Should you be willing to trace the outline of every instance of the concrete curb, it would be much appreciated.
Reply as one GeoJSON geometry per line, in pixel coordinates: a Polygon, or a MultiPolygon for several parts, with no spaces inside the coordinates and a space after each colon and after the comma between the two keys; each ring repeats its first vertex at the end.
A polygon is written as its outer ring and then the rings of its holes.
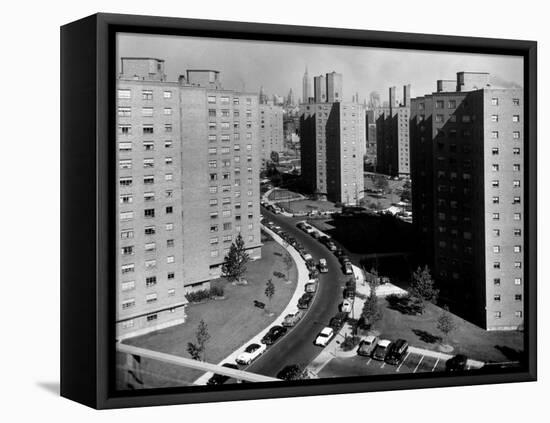
{"type": "MultiPolygon", "coordinates": [[[[287,314],[294,313],[298,310],[297,305],[298,300],[304,293],[305,286],[309,281],[309,272],[305,263],[298,251],[288,244],[278,235],[263,225],[262,229],[267,233],[290,254],[296,264],[298,273],[298,279],[295,291],[289,302],[285,308],[280,314],[269,326],[264,329],[218,363],[220,365],[226,362],[234,363],[237,356],[244,352],[245,347],[252,343],[259,343],[263,337],[272,326],[281,324],[287,314]]],[[[205,385],[208,380],[214,373],[207,372],[192,383],[195,385],[205,385]]]]}
{"type": "MultiPolygon", "coordinates": [[[[447,360],[453,357],[453,355],[440,352],[417,347],[409,346],[409,351],[416,354],[420,354],[426,356],[443,360],[447,360]]],[[[485,363],[481,361],[470,359],[468,359],[467,362],[468,365],[473,368],[479,368],[483,367],[485,363]]]]}

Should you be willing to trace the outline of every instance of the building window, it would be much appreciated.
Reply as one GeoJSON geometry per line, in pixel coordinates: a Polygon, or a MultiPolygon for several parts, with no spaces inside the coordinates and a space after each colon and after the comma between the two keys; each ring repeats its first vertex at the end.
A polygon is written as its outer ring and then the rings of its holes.
{"type": "Polygon", "coordinates": [[[500,286],[501,282],[501,279],[499,278],[494,278],[493,280],[494,286],[500,286]]]}
{"type": "Polygon", "coordinates": [[[498,155],[499,153],[499,149],[495,147],[493,147],[492,150],[492,155],[498,155]]]}
{"type": "Polygon", "coordinates": [[[142,130],[144,135],[145,134],[153,134],[154,132],[154,128],[152,124],[150,125],[143,125],[142,130]]]}
{"type": "Polygon", "coordinates": [[[517,285],[521,285],[522,281],[521,278],[515,278],[514,280],[514,284],[517,285]]]}
{"type": "Polygon", "coordinates": [[[144,150],[147,151],[153,151],[154,149],[154,142],[152,141],[144,141],[143,144],[144,150]]]}
{"type": "Polygon", "coordinates": [[[467,123],[471,122],[471,116],[469,115],[463,115],[461,120],[462,120],[463,123],[467,123]]]}
{"type": "Polygon", "coordinates": [[[126,212],[121,212],[120,215],[120,221],[125,221],[132,220],[134,215],[133,211],[130,211],[126,212]]]}
{"type": "Polygon", "coordinates": [[[522,268],[522,263],[520,262],[514,262],[514,267],[520,269],[518,268],[522,268]]]}
{"type": "Polygon", "coordinates": [[[147,235],[154,235],[156,233],[156,229],[155,226],[149,226],[144,228],[144,234],[147,235]]]}
{"type": "Polygon", "coordinates": [[[520,132],[518,131],[514,131],[513,134],[513,138],[515,139],[519,139],[520,137],[520,132]]]}
{"type": "Polygon", "coordinates": [[[444,101],[442,100],[437,100],[436,103],[436,109],[440,109],[444,108],[444,101]]]}
{"type": "Polygon", "coordinates": [[[157,284],[157,280],[156,276],[146,277],[146,287],[151,287],[156,285],[157,284]]]}
{"type": "Polygon", "coordinates": [[[164,126],[166,134],[167,133],[171,133],[173,128],[172,124],[165,124],[164,126]]]}
{"type": "Polygon", "coordinates": [[[500,246],[493,246],[493,253],[500,253],[501,249],[500,250],[500,246]]]}
{"type": "Polygon", "coordinates": [[[520,180],[514,180],[513,183],[513,187],[516,188],[520,187],[521,185],[520,180]]]}
{"type": "Polygon", "coordinates": [[[134,264],[127,264],[121,266],[121,272],[122,274],[133,273],[135,269],[135,268],[134,264]]]}
{"type": "Polygon", "coordinates": [[[520,120],[520,116],[518,115],[513,115],[512,120],[514,122],[519,122],[520,120]]]}
{"type": "Polygon", "coordinates": [[[497,131],[492,131],[491,134],[491,138],[496,139],[500,138],[499,137],[499,132],[497,131]]]}
{"type": "Polygon", "coordinates": [[[124,291],[129,291],[135,289],[135,281],[125,281],[127,282],[122,282],[121,286],[121,290],[124,291]]]}
{"type": "Polygon", "coordinates": [[[499,180],[492,180],[492,187],[499,187],[499,180]]]}
{"type": "Polygon", "coordinates": [[[493,229],[493,233],[494,237],[499,237],[500,235],[500,229],[493,229]]]}
{"type": "Polygon", "coordinates": [[[153,168],[154,166],[154,159],[152,158],[147,158],[143,159],[143,167],[146,168],[153,168]]]}
{"type": "Polygon", "coordinates": [[[492,199],[493,204],[499,204],[499,196],[493,196],[492,199]]]}
{"type": "Polygon", "coordinates": [[[172,91],[164,91],[163,94],[163,98],[168,99],[172,98],[172,91]]]}
{"type": "Polygon", "coordinates": [[[166,262],[169,264],[174,263],[175,261],[175,257],[173,256],[169,256],[166,258],[166,262]]]}
{"type": "Polygon", "coordinates": [[[500,302],[501,300],[501,296],[499,294],[495,294],[497,295],[494,295],[494,301],[496,302],[500,302]]]}
{"type": "Polygon", "coordinates": [[[497,164],[492,164],[492,171],[499,171],[499,165],[497,164]]]}
{"type": "Polygon", "coordinates": [[[120,142],[119,145],[119,151],[122,152],[128,152],[132,151],[132,143],[130,142],[120,142]]]}
{"type": "Polygon", "coordinates": [[[173,207],[171,206],[166,206],[166,210],[165,208],[166,214],[172,214],[173,212],[173,207]]]}
{"type": "Polygon", "coordinates": [[[118,107],[118,116],[121,117],[130,117],[131,115],[131,107],[118,107]]]}
{"type": "Polygon", "coordinates": [[[173,272],[168,272],[167,275],[167,279],[170,280],[175,278],[175,273],[173,272]]]}
{"type": "Polygon", "coordinates": [[[491,105],[496,106],[498,106],[499,102],[498,103],[498,98],[492,98],[491,101],[491,105]]]}
{"type": "Polygon", "coordinates": [[[155,209],[153,208],[149,209],[145,209],[144,212],[144,217],[148,218],[152,218],[155,217],[155,209]]]}
{"type": "Polygon", "coordinates": [[[521,229],[515,229],[513,230],[514,236],[521,236],[522,234],[522,233],[521,229]]]}
{"type": "Polygon", "coordinates": [[[154,109],[151,107],[143,107],[142,110],[142,116],[145,117],[152,117],[154,109]]]}
{"type": "Polygon", "coordinates": [[[172,115],[172,108],[164,108],[164,115],[172,115]]]}
{"type": "Polygon", "coordinates": [[[219,240],[218,237],[214,237],[210,238],[209,242],[211,243],[209,244],[218,244],[219,240]]]}
{"type": "Polygon", "coordinates": [[[522,295],[520,294],[515,294],[514,298],[516,302],[517,301],[522,301],[522,295]]]}
{"type": "Polygon", "coordinates": [[[213,258],[218,257],[219,255],[219,251],[217,250],[211,250],[210,253],[210,257],[213,258]]]}
{"type": "Polygon", "coordinates": [[[144,176],[144,184],[151,185],[149,184],[154,184],[154,176],[148,175],[149,176],[144,176]]]}
{"type": "Polygon", "coordinates": [[[129,89],[119,89],[118,92],[118,99],[130,99],[131,97],[131,90],[129,89]]]}
{"type": "Polygon", "coordinates": [[[133,246],[125,246],[121,248],[121,254],[124,255],[133,255],[133,246]]]}
{"type": "Polygon", "coordinates": [[[514,253],[521,253],[521,246],[519,245],[515,245],[514,248],[514,253]]]}
{"type": "Polygon", "coordinates": [[[519,196],[515,196],[513,200],[513,204],[520,204],[521,202],[521,198],[519,196]]]}
{"type": "Polygon", "coordinates": [[[152,322],[157,320],[158,316],[157,314],[149,314],[151,315],[147,315],[146,318],[147,322],[152,322]]]}
{"type": "Polygon", "coordinates": [[[133,238],[134,233],[133,230],[122,230],[120,233],[121,236],[119,237],[122,239],[129,239],[133,238]]]}
{"type": "Polygon", "coordinates": [[[120,203],[123,204],[129,204],[133,202],[133,196],[129,194],[122,194],[124,195],[120,195],[120,203]]]}
{"type": "Polygon", "coordinates": [[[172,231],[174,227],[174,224],[172,223],[167,223],[165,226],[165,230],[168,231],[172,231]]]}
{"type": "Polygon", "coordinates": [[[500,269],[500,262],[494,262],[493,264],[493,268],[496,269],[500,269]]]}
{"type": "Polygon", "coordinates": [[[491,122],[498,122],[498,115],[495,114],[491,116],[491,122]]]}
{"type": "Polygon", "coordinates": [[[173,179],[173,174],[165,174],[165,181],[172,181],[173,179]]]}
{"type": "Polygon", "coordinates": [[[514,155],[520,155],[520,148],[513,148],[513,150],[512,150],[514,155]]]}
{"type": "Polygon", "coordinates": [[[502,315],[501,311],[498,311],[494,312],[494,317],[495,319],[499,319],[503,316],[502,315]]]}
{"type": "Polygon", "coordinates": [[[207,98],[209,104],[216,104],[216,96],[209,95],[207,98]]]}
{"type": "Polygon", "coordinates": [[[121,306],[123,310],[131,308],[135,306],[135,299],[128,299],[122,301],[121,306]]]}
{"type": "Polygon", "coordinates": [[[126,124],[122,124],[118,126],[119,130],[119,134],[124,135],[129,135],[132,133],[132,129],[131,125],[126,124]]]}
{"type": "MultiPolygon", "coordinates": [[[[171,296],[175,296],[176,292],[175,288],[170,288],[172,289],[168,289],[168,294],[169,298],[171,296]]],[[[171,308],[170,310],[172,310],[171,308]]]]}

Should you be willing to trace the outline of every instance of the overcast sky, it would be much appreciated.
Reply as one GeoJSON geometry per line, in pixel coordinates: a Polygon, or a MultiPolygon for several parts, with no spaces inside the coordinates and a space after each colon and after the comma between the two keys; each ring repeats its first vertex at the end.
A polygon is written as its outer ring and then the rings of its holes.
{"type": "Polygon", "coordinates": [[[523,61],[522,57],[455,53],[425,52],[421,51],[271,42],[200,38],[194,37],[118,34],[118,56],[153,57],[165,60],[165,70],[169,81],[174,81],[188,69],[197,68],[219,70],[223,88],[243,90],[243,85],[247,91],[258,92],[261,85],[266,93],[284,95],[292,88],[297,101],[302,95],[302,78],[307,64],[310,77],[335,71],[343,74],[344,99],[349,101],[357,91],[361,102],[372,91],[380,92],[381,101],[388,100],[388,87],[397,85],[400,99],[403,84],[411,84],[412,97],[424,95],[435,91],[436,79],[455,79],[458,71],[490,72],[492,84],[498,86],[522,86],[523,76],[523,61]]]}

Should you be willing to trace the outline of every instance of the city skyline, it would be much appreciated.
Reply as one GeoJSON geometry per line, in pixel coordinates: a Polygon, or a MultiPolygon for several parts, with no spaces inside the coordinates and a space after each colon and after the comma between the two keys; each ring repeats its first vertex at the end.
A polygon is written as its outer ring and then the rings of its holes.
{"type": "MultiPolygon", "coordinates": [[[[179,75],[192,68],[210,68],[221,72],[223,88],[253,92],[259,92],[261,86],[268,95],[286,96],[291,88],[295,94],[296,101],[302,94],[302,80],[306,67],[313,84],[313,77],[334,71],[344,75],[343,100],[350,101],[357,92],[362,103],[372,91],[378,91],[382,102],[387,100],[389,87],[411,84],[411,97],[421,96],[436,91],[434,80],[451,79],[460,71],[488,72],[491,76],[490,83],[496,87],[517,88],[522,86],[523,76],[523,62],[522,57],[440,52],[427,52],[406,50],[307,44],[294,44],[289,50],[289,43],[259,41],[212,39],[193,37],[120,34],[117,43],[119,57],[147,56],[166,60],[166,73],[169,81],[176,81],[179,75]],[[431,63],[430,69],[426,67],[425,63],[431,63]]],[[[117,63],[118,71],[121,63],[117,63]]]]}

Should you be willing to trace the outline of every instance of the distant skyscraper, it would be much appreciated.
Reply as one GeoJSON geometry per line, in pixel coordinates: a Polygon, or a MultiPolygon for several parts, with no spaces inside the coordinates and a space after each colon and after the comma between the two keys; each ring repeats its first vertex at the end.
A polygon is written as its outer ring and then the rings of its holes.
{"type": "Polygon", "coordinates": [[[343,89],[343,79],[342,74],[334,72],[326,73],[327,97],[327,102],[337,102],[342,101],[343,97],[342,93],[343,89]]]}
{"type": "Polygon", "coordinates": [[[259,132],[261,165],[263,169],[266,167],[268,161],[270,161],[272,152],[280,153],[284,151],[283,112],[283,108],[280,106],[272,104],[262,104],[260,107],[260,127],[259,132]]]}
{"type": "Polygon", "coordinates": [[[317,103],[326,102],[327,100],[327,92],[326,77],[322,75],[314,77],[314,101],[317,103]]]}
{"type": "Polygon", "coordinates": [[[295,100],[292,88],[289,91],[287,98],[287,105],[289,106],[293,106],[295,104],[295,100]]]}
{"type": "Polygon", "coordinates": [[[311,81],[309,77],[307,66],[306,66],[304,75],[303,76],[302,86],[303,90],[302,102],[304,103],[308,103],[312,93],[311,85],[311,81]]]}

